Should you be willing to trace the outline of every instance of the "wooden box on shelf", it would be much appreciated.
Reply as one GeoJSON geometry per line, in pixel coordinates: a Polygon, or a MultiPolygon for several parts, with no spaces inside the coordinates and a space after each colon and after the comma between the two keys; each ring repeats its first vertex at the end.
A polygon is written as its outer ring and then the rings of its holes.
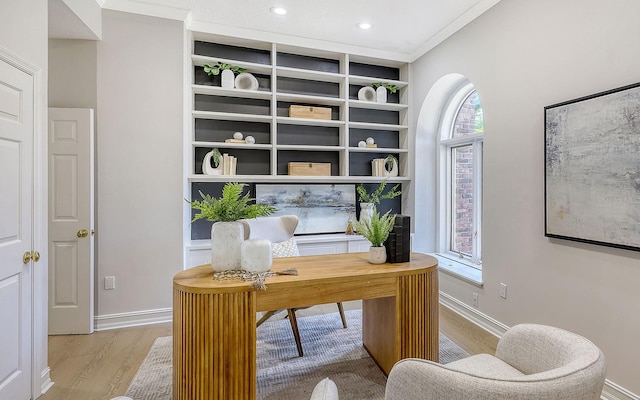
{"type": "Polygon", "coordinates": [[[291,105],[289,108],[289,116],[293,118],[305,118],[314,119],[331,120],[331,108],[327,107],[299,106],[301,105],[291,105]]]}
{"type": "Polygon", "coordinates": [[[331,163],[323,163],[301,162],[288,162],[288,174],[296,176],[331,176],[331,163]]]}

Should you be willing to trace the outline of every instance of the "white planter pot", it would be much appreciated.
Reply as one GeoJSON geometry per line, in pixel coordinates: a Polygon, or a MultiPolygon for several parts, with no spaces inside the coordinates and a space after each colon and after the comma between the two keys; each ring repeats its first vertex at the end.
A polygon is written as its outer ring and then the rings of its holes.
{"type": "Polygon", "coordinates": [[[250,239],[244,241],[241,246],[241,269],[252,272],[264,272],[270,270],[272,263],[272,251],[271,242],[266,239],[250,239]]]}
{"type": "Polygon", "coordinates": [[[364,221],[369,221],[373,213],[374,205],[373,203],[360,203],[360,214],[359,221],[360,223],[364,223],[364,221]]]}
{"type": "Polygon", "coordinates": [[[385,88],[386,87],[380,86],[376,89],[376,101],[379,103],[386,103],[387,101],[387,89],[385,88]]]}
{"type": "Polygon", "coordinates": [[[369,251],[368,260],[370,263],[375,264],[381,264],[385,263],[387,258],[386,249],[383,245],[379,247],[370,247],[369,251]]]}
{"type": "Polygon", "coordinates": [[[222,271],[240,269],[241,265],[241,246],[244,240],[244,226],[239,222],[217,222],[213,224],[211,233],[212,255],[211,264],[214,271],[222,271]]]}
{"type": "Polygon", "coordinates": [[[235,76],[233,72],[233,71],[227,69],[221,71],[221,87],[224,88],[229,89],[233,89],[235,86],[235,76]]]}

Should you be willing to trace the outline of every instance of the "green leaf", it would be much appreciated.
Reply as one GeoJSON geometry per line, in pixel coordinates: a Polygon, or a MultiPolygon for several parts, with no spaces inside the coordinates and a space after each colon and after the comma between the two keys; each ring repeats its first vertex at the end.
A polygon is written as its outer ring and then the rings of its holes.
{"type": "Polygon", "coordinates": [[[402,194],[402,190],[397,190],[400,184],[396,184],[395,186],[385,193],[383,193],[386,187],[387,181],[386,179],[380,183],[380,184],[372,193],[368,193],[362,183],[356,188],[360,201],[367,203],[379,204],[381,200],[388,199],[392,199],[402,194]]]}
{"type": "Polygon", "coordinates": [[[195,209],[201,211],[194,216],[192,222],[202,219],[210,221],[215,221],[230,222],[248,218],[254,218],[262,216],[267,216],[276,211],[275,207],[268,205],[248,204],[256,199],[250,197],[249,193],[242,194],[245,184],[228,182],[223,188],[221,198],[215,198],[200,191],[201,200],[186,201],[195,209]]]}
{"type": "Polygon", "coordinates": [[[373,247],[380,247],[387,239],[393,227],[395,219],[395,215],[390,215],[391,210],[381,216],[374,206],[373,212],[370,218],[362,222],[358,221],[353,222],[357,232],[370,241],[373,247]]]}

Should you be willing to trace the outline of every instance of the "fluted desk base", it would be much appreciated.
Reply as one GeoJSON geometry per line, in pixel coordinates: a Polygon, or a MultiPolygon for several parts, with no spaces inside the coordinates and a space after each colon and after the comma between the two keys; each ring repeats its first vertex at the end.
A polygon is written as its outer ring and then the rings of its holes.
{"type": "Polygon", "coordinates": [[[173,325],[173,400],[210,400],[217,399],[252,400],[256,398],[256,312],[309,306],[313,305],[363,299],[363,344],[372,357],[385,373],[389,373],[394,363],[403,358],[414,357],[438,361],[438,287],[436,258],[415,252],[408,263],[374,265],[368,263],[366,253],[343,254],[274,259],[272,271],[297,268],[298,276],[275,276],[266,279],[267,291],[256,291],[246,282],[212,280],[213,271],[208,264],[186,270],[174,276],[173,325]]]}

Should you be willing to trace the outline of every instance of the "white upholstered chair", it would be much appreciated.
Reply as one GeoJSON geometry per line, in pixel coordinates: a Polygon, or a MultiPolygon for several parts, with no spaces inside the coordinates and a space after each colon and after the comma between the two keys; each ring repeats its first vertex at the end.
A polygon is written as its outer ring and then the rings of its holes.
{"type": "Polygon", "coordinates": [[[444,365],[421,359],[404,359],[395,364],[388,377],[385,400],[442,399],[488,400],[495,399],[544,400],[596,400],[600,398],[606,375],[606,365],[604,356],[598,347],[584,337],[555,327],[535,324],[520,324],[509,329],[499,341],[495,356],[479,354],[444,365]]]}
{"type": "MultiPolygon", "coordinates": [[[[509,329],[499,341],[495,356],[484,354],[475,355],[444,365],[421,359],[403,359],[394,365],[388,377],[385,393],[385,400],[502,400],[506,399],[525,400],[600,400],[606,376],[606,364],[604,356],[600,349],[584,337],[555,327],[533,324],[520,324],[509,329]]],[[[336,388],[324,381],[315,386],[313,399],[338,399],[336,388]]]]}
{"type": "MultiPolygon", "coordinates": [[[[240,220],[244,227],[244,239],[269,239],[272,243],[272,254],[274,258],[284,257],[299,256],[299,251],[294,236],[295,231],[299,221],[297,216],[293,215],[283,215],[285,216],[263,217],[240,220]]],[[[294,336],[299,356],[303,357],[303,350],[295,313],[295,309],[288,309],[287,312],[294,336]]],[[[273,315],[277,310],[266,312],[258,321],[256,326],[259,326],[273,315]]],[[[344,329],[347,327],[346,320],[342,304],[337,302],[337,304],[344,329]]]]}

